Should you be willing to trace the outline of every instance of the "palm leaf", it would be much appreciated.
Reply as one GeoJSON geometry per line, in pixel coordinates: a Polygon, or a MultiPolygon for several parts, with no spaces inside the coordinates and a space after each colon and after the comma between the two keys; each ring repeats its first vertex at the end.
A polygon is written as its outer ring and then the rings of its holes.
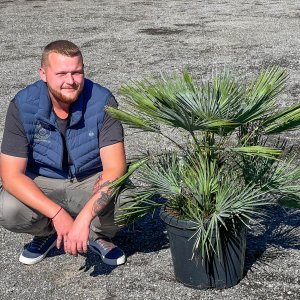
{"type": "Polygon", "coordinates": [[[275,67],[268,68],[260,74],[259,78],[255,81],[251,85],[248,90],[247,97],[245,98],[245,102],[246,106],[244,107],[243,112],[237,119],[240,123],[244,124],[248,122],[252,122],[264,118],[270,114],[276,107],[275,97],[281,92],[284,87],[287,77],[285,71],[281,68],[273,66],[275,67]]]}
{"type": "Polygon", "coordinates": [[[264,128],[264,133],[267,134],[276,134],[288,131],[290,131],[298,129],[300,124],[300,104],[297,104],[276,113],[275,115],[268,118],[261,124],[264,128]]]}
{"type": "Polygon", "coordinates": [[[170,76],[165,75],[161,78],[134,82],[131,86],[129,85],[124,86],[120,89],[120,93],[125,96],[125,100],[129,106],[128,110],[136,112],[133,116],[138,119],[131,120],[133,112],[128,116],[114,116],[129,124],[134,120],[134,126],[140,126],[145,129],[145,123],[158,124],[164,124],[168,126],[182,128],[190,132],[201,130],[212,130],[218,132],[220,127],[227,128],[231,130],[237,127],[239,123],[229,118],[238,114],[237,107],[241,89],[236,87],[233,81],[226,85],[229,75],[224,72],[224,78],[215,81],[207,86],[202,86],[201,91],[195,86],[189,73],[185,70],[182,78],[174,75],[170,76]]]}
{"type": "Polygon", "coordinates": [[[220,234],[220,228],[223,227],[226,231],[231,230],[228,226],[228,220],[232,220],[237,219],[247,227],[251,216],[262,214],[253,208],[267,204],[265,197],[266,192],[258,192],[255,185],[249,185],[245,187],[237,186],[235,182],[228,178],[219,186],[216,196],[216,203],[215,210],[207,221],[203,224],[203,218],[194,215],[195,222],[197,222],[196,241],[194,245],[194,254],[200,251],[203,256],[213,252],[217,253],[219,258],[222,251],[221,247],[223,238],[220,234]]]}
{"type": "Polygon", "coordinates": [[[243,147],[236,147],[230,148],[226,151],[233,151],[238,153],[241,154],[252,156],[257,156],[274,159],[283,153],[282,152],[282,151],[278,149],[270,148],[272,147],[262,146],[245,146],[243,147]]]}
{"type": "Polygon", "coordinates": [[[159,127],[149,120],[149,118],[144,118],[140,116],[139,117],[129,113],[125,112],[113,107],[108,106],[107,108],[106,106],[106,112],[114,118],[119,120],[133,128],[137,128],[145,131],[154,132],[160,132],[159,127]]]}
{"type": "Polygon", "coordinates": [[[272,194],[278,198],[279,203],[288,207],[300,208],[300,184],[299,186],[300,178],[300,165],[293,166],[293,160],[286,162],[281,162],[281,164],[277,164],[275,168],[271,169],[268,179],[265,183],[265,189],[272,194]]]}
{"type": "Polygon", "coordinates": [[[147,158],[143,158],[138,161],[130,163],[128,167],[127,172],[122,176],[113,182],[111,186],[114,187],[118,187],[123,186],[124,183],[128,180],[130,176],[142,166],[150,159],[146,157],[147,158]]]}
{"type": "Polygon", "coordinates": [[[127,203],[126,207],[119,209],[123,212],[115,218],[116,224],[123,225],[132,223],[148,214],[153,212],[154,210],[163,205],[163,203],[159,203],[151,199],[156,195],[146,190],[141,189],[137,192],[133,192],[132,194],[127,197],[131,199],[129,203],[127,203]]]}

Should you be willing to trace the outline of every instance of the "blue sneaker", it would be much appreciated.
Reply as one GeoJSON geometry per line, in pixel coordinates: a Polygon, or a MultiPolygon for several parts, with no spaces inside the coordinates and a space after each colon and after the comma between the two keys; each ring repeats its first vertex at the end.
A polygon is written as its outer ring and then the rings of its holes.
{"type": "Polygon", "coordinates": [[[45,237],[37,237],[36,235],[26,248],[24,246],[24,249],[19,258],[19,261],[24,264],[30,265],[35,264],[43,260],[50,250],[55,247],[57,238],[57,234],[55,233],[45,237]]]}
{"type": "Polygon", "coordinates": [[[126,259],[126,257],[123,251],[118,247],[111,242],[107,240],[103,239],[98,239],[94,241],[90,240],[89,243],[89,248],[94,252],[101,256],[103,262],[109,265],[113,265],[115,266],[120,265],[125,263],[126,259]]]}

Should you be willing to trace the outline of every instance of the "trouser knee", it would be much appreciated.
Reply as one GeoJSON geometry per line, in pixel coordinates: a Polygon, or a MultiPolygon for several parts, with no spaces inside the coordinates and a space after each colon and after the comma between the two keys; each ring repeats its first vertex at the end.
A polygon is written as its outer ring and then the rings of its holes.
{"type": "Polygon", "coordinates": [[[38,214],[13,196],[7,192],[3,189],[1,189],[0,194],[0,225],[10,231],[20,233],[28,233],[36,235],[45,235],[52,230],[51,227],[50,220],[42,215],[38,214]]]}

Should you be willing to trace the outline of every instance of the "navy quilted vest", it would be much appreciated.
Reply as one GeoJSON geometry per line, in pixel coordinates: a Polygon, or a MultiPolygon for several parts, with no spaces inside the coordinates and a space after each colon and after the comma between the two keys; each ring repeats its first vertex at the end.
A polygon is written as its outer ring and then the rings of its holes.
{"type": "Polygon", "coordinates": [[[70,117],[70,123],[66,132],[66,142],[69,154],[73,164],[69,168],[68,172],[64,171],[62,167],[63,153],[63,143],[61,135],[55,122],[56,118],[52,109],[52,104],[48,92],[47,85],[41,80],[25,88],[16,95],[15,100],[19,110],[21,119],[29,142],[29,153],[28,158],[27,171],[51,178],[65,178],[86,176],[100,171],[102,168],[99,152],[99,133],[102,125],[104,114],[104,107],[112,95],[110,91],[103,87],[89,80],[85,79],[84,89],[77,101],[71,106],[70,117]]]}

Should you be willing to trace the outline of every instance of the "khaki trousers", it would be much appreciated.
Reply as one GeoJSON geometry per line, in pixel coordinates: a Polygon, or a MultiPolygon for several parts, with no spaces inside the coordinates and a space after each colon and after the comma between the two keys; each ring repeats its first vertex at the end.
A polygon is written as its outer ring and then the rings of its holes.
{"type": "MultiPolygon", "coordinates": [[[[60,205],[74,217],[78,214],[92,195],[93,187],[100,173],[80,179],[56,179],[33,175],[29,175],[44,194],[52,200],[60,205]]],[[[26,233],[38,236],[45,236],[54,232],[51,220],[43,215],[27,206],[10,194],[1,187],[0,196],[0,225],[10,231],[20,233],[26,233]]],[[[99,216],[95,217],[90,226],[90,239],[95,239],[99,237],[106,237],[111,238],[115,235],[119,228],[114,221],[115,217],[123,212],[119,209],[129,203],[129,199],[126,195],[126,187],[116,199],[112,199],[99,216]]]]}

